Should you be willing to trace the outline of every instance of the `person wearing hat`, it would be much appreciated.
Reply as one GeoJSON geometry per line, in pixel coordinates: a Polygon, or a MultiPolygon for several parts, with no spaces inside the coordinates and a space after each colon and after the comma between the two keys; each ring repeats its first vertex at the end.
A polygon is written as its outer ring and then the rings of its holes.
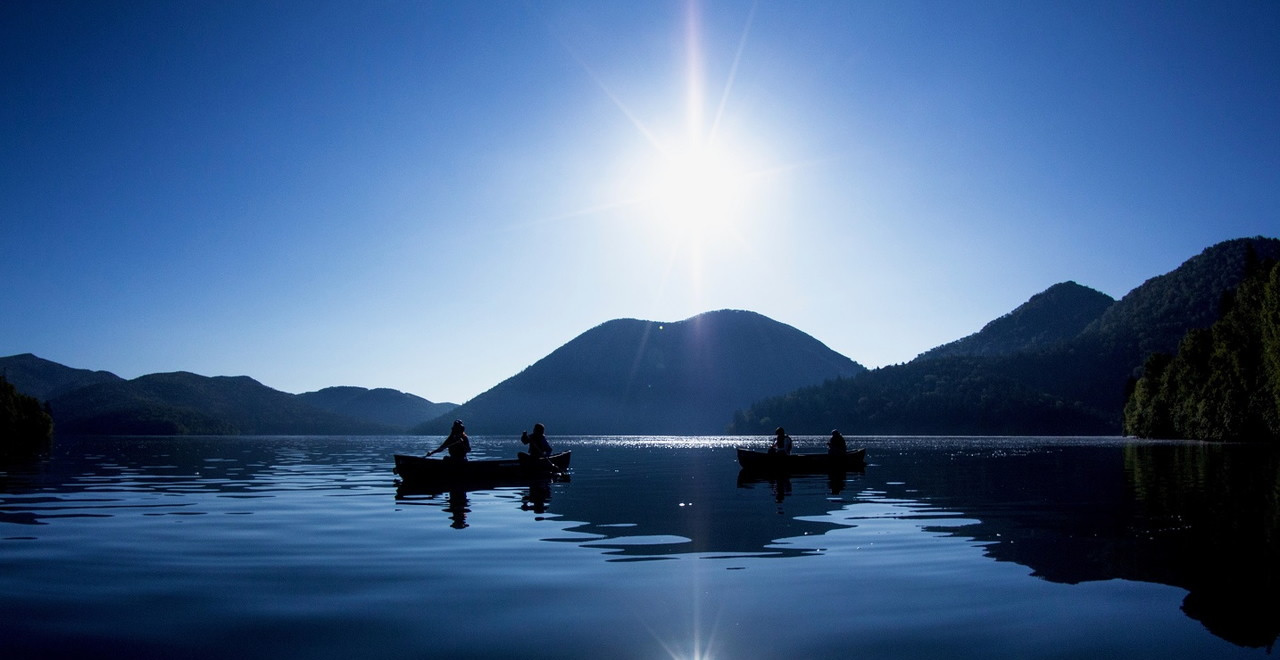
{"type": "Polygon", "coordinates": [[[833,430],[830,438],[828,442],[828,454],[832,455],[841,456],[847,453],[847,444],[845,439],[839,430],[833,430]]]}
{"type": "Polygon", "coordinates": [[[468,437],[465,432],[465,428],[461,420],[454,420],[449,436],[437,448],[427,453],[427,457],[447,449],[449,453],[449,459],[466,461],[466,455],[471,449],[468,437]]]}

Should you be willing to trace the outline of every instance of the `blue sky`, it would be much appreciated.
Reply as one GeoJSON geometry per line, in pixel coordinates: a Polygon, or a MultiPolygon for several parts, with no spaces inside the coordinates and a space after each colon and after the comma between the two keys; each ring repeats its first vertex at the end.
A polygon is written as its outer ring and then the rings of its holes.
{"type": "Polygon", "coordinates": [[[897,363],[978,329],[1053,284],[1070,279],[1117,297],[1221,240],[1280,231],[1280,4],[1273,2],[425,2],[9,2],[0,4],[0,279],[0,355],[30,352],[70,366],[109,370],[126,377],[179,369],[207,375],[248,375],[282,391],[301,392],[337,384],[397,388],[437,401],[463,402],[528,366],[587,329],[615,317],[673,321],[721,308],[749,309],[797,327],[867,367],[897,363]]]}

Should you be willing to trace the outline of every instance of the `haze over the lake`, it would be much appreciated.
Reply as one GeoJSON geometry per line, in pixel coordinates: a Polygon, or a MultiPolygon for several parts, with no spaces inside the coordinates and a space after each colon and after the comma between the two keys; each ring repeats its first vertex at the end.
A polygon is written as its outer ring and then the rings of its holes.
{"type": "Polygon", "coordinates": [[[397,388],[437,401],[465,402],[604,320],[623,317],[675,321],[718,308],[749,309],[798,328],[869,368],[896,363],[968,334],[1058,281],[1073,280],[1117,298],[1222,239],[1278,234],[1280,169],[1280,2],[485,2],[77,2],[10,0],[0,4],[0,246],[0,356],[29,352],[72,367],[109,370],[127,378],[179,369],[207,375],[247,375],[289,393],[340,385],[397,388]]]}

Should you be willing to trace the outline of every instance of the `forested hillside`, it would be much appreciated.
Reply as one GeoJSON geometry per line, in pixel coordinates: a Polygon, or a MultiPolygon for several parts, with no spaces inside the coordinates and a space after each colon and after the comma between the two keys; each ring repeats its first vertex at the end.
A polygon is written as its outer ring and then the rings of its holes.
{"type": "Polygon", "coordinates": [[[269,388],[248,377],[207,377],[184,372],[147,375],[133,380],[101,383],[69,392],[51,401],[61,431],[76,433],[162,435],[201,434],[373,434],[390,432],[386,427],[341,417],[306,404],[293,395],[269,388]]]}
{"type": "MultiPolygon", "coordinates": [[[[1260,237],[1228,241],[1208,248],[1168,274],[1152,278],[1110,306],[1072,338],[1046,348],[1031,347],[1012,353],[971,350],[969,357],[940,357],[931,350],[908,364],[880,368],[854,380],[840,380],[764,400],[736,414],[731,429],[735,433],[766,433],[775,425],[818,432],[839,428],[846,433],[940,433],[1043,434],[1063,435],[1121,433],[1128,386],[1152,351],[1172,353],[1189,329],[1208,327],[1219,315],[1222,299],[1243,280],[1251,260],[1280,258],[1280,240],[1260,237]]],[[[952,349],[1001,344],[982,335],[1037,336],[1042,333],[1034,324],[1011,334],[995,321],[971,340],[958,342],[952,349]]],[[[1068,313],[1050,309],[1034,314],[1010,314],[1008,318],[1036,319],[1046,328],[1068,313]]],[[[1044,301],[1065,300],[1044,292],[1044,301]]]]}
{"type": "Polygon", "coordinates": [[[122,378],[110,372],[73,368],[41,358],[29,353],[4,357],[0,357],[0,370],[8,381],[24,394],[46,401],[79,388],[102,383],[122,382],[122,378]]]}
{"type": "Polygon", "coordinates": [[[1143,437],[1280,442],[1280,262],[1260,262],[1251,265],[1250,274],[1224,302],[1223,316],[1208,329],[1195,329],[1186,334],[1174,356],[1158,353],[1151,355],[1126,407],[1124,421],[1125,433],[1143,437]]]}
{"type": "Polygon", "coordinates": [[[48,443],[52,435],[53,421],[48,411],[36,398],[22,394],[4,377],[0,375],[0,459],[29,454],[39,450],[48,443]]]}
{"type": "Polygon", "coordinates": [[[838,428],[847,434],[902,435],[1093,435],[1115,433],[1116,424],[1099,412],[1078,402],[1063,400],[991,368],[988,362],[979,358],[956,357],[916,362],[874,370],[853,379],[839,379],[760,402],[736,413],[729,431],[740,434],[769,434],[774,427],[783,426],[791,433],[822,434],[838,428]]]}
{"type": "Polygon", "coordinates": [[[918,356],[922,360],[961,356],[995,357],[1027,352],[1041,352],[1055,348],[1077,336],[1116,302],[1113,298],[1093,289],[1069,281],[1051,286],[1011,312],[989,323],[979,332],[956,341],[932,349],[918,356]]]}
{"type": "Polygon", "coordinates": [[[379,425],[395,427],[403,431],[439,416],[447,414],[458,405],[451,403],[435,403],[415,395],[388,388],[371,389],[348,386],[338,386],[296,395],[300,400],[317,408],[353,419],[379,425]]]}
{"type": "Polygon", "coordinates": [[[277,434],[288,435],[323,434],[401,434],[411,427],[450,410],[455,404],[437,404],[410,394],[383,388],[337,387],[296,395],[275,390],[247,377],[208,377],[185,372],[151,374],[129,381],[109,372],[72,368],[29,354],[0,357],[0,373],[8,377],[19,392],[49,402],[59,432],[87,434],[177,435],[277,434]]]}

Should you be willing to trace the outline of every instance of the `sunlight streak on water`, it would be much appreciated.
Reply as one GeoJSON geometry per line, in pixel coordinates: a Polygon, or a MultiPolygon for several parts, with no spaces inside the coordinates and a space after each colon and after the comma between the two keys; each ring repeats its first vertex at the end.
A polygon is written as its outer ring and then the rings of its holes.
{"type": "MultiPolygon", "coordinates": [[[[664,438],[555,438],[575,453],[571,480],[550,484],[542,501],[526,486],[418,495],[396,493],[389,455],[422,439],[257,438],[88,440],[46,463],[0,472],[0,632],[17,654],[86,653],[105,644],[139,656],[335,657],[350,654],[521,657],[844,657],[854,645],[864,657],[1012,658],[1119,651],[1128,658],[1256,657],[1259,649],[1225,642],[1180,610],[1185,588],[1135,581],[1125,560],[1148,544],[1198,529],[1189,512],[1176,530],[1130,537],[1148,520],[1167,526],[1169,511],[1130,519],[1134,491],[1150,501],[1164,490],[1156,484],[1128,487],[1118,445],[1093,441],[865,439],[874,450],[867,471],[832,480],[828,476],[742,479],[732,450],[744,437],[664,438]],[[527,641],[551,625],[557,629],[557,647],[530,648],[527,641]]],[[[520,446],[516,438],[476,438],[477,454],[510,455],[520,446]]],[[[1156,546],[1136,564],[1145,574],[1178,570],[1156,546]]]]}
{"type": "Polygon", "coordinates": [[[577,443],[589,446],[624,447],[633,448],[700,448],[735,447],[761,443],[758,438],[746,436],[677,436],[588,436],[578,439],[577,443]]]}

